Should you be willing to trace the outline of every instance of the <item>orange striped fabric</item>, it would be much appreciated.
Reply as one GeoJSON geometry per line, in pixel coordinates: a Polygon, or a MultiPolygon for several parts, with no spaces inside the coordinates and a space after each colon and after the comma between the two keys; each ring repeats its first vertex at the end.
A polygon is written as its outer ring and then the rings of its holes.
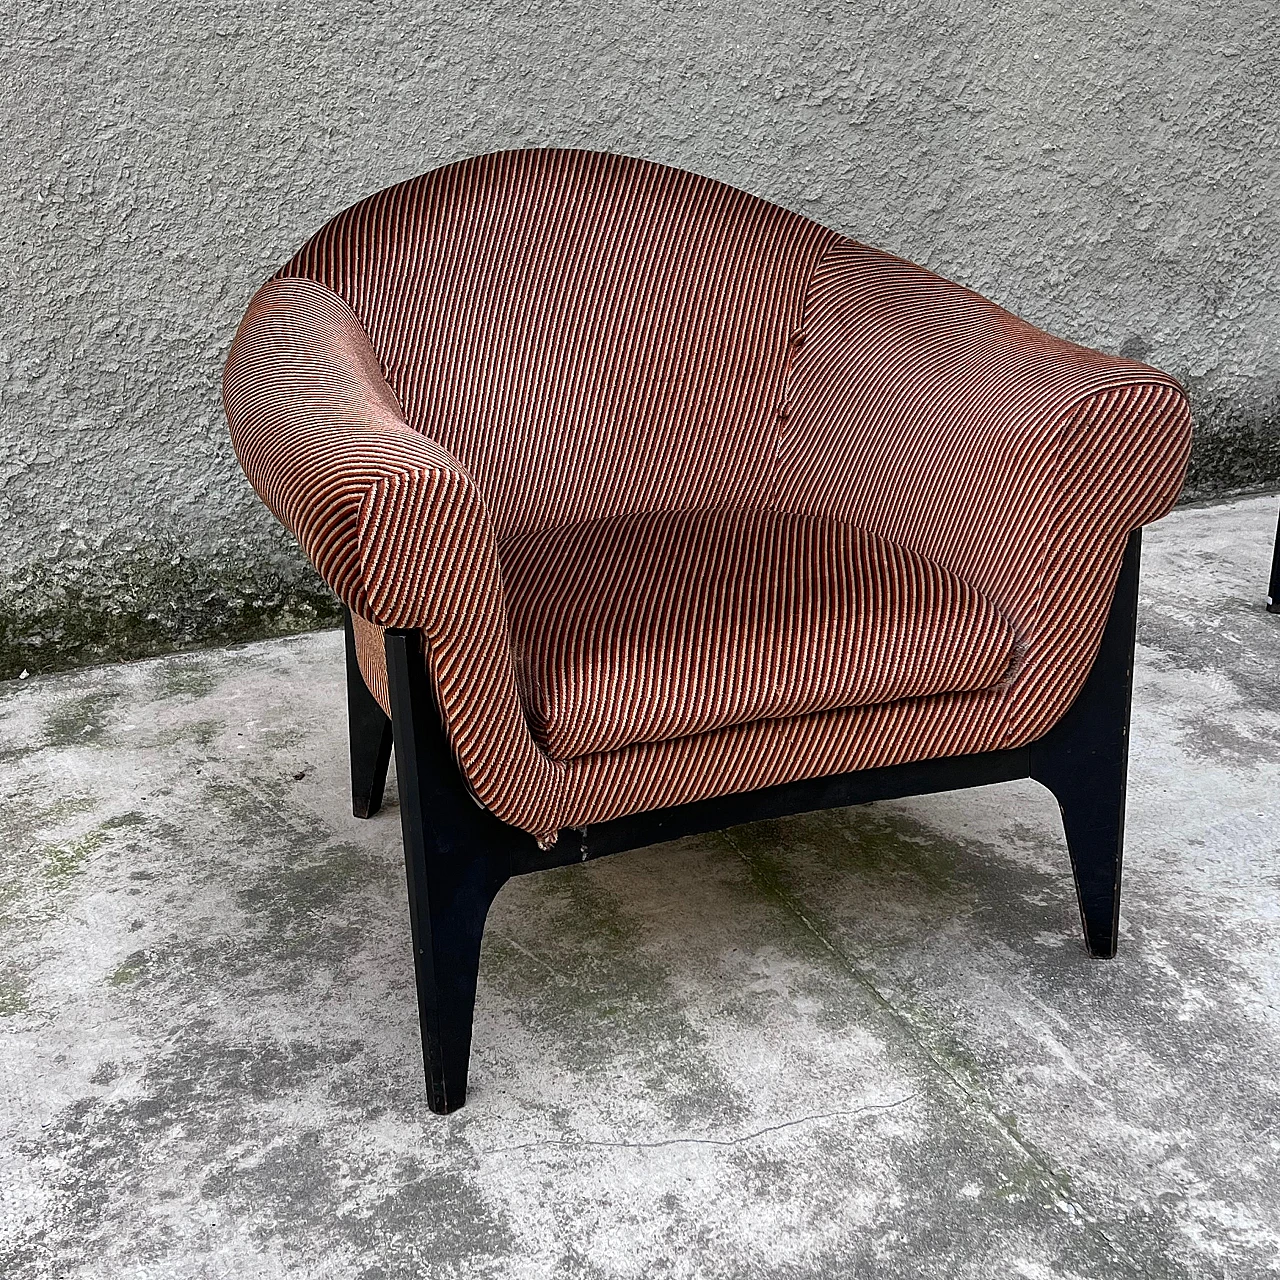
{"type": "Polygon", "coordinates": [[[279,274],[321,282],[349,303],[369,337],[407,422],[465,461],[500,537],[616,514],[720,505],[748,508],[767,504],[774,457],[773,419],[785,376],[788,338],[799,322],[809,276],[836,233],[748,194],[676,169],[617,156],[569,150],[504,152],[449,166],[373,196],[329,223],[279,274]]]}
{"type": "Polygon", "coordinates": [[[1052,338],[958,285],[728,187],[659,165],[584,152],[525,151],[469,160],[373,196],[328,225],[255,298],[231,350],[223,389],[235,448],[252,482],[355,614],[361,671],[386,706],[381,627],[421,627],[449,738],[473,793],[500,817],[549,841],[559,828],[807,776],[1021,744],[1049,729],[1075,696],[1093,660],[1127,532],[1163,514],[1177,496],[1189,446],[1189,413],[1180,387],[1161,372],[1052,338]],[[701,563],[714,584],[690,593],[684,583],[701,563]]]}
{"type": "Polygon", "coordinates": [[[620,516],[508,539],[499,547],[518,683],[534,735],[553,758],[564,759],[697,733],[727,725],[995,684],[1008,668],[1015,634],[1006,619],[960,578],[915,554],[841,521],[766,511],[709,510],[620,516]]]}

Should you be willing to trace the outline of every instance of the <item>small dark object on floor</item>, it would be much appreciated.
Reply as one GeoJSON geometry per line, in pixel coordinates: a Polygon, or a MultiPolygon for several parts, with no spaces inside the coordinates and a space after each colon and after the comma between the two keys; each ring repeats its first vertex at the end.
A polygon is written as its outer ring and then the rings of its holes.
{"type": "Polygon", "coordinates": [[[1278,520],[1276,540],[1273,552],[1273,556],[1267,600],[1267,611],[1273,613],[1280,613],[1280,520],[1278,520]]]}

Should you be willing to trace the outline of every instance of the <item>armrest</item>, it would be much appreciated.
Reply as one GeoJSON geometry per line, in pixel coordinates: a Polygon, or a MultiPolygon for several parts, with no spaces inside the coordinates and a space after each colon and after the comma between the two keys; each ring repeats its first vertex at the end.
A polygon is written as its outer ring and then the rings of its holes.
{"type": "Polygon", "coordinates": [[[407,425],[359,319],[341,298],[313,280],[289,278],[269,281],[254,299],[231,346],[223,381],[224,403],[237,457],[258,494],[299,541],[322,576],[353,611],[380,626],[421,629],[444,724],[458,761],[476,797],[502,819],[531,821],[537,834],[546,836],[538,811],[554,805],[559,772],[537,747],[524,720],[515,683],[494,530],[483,500],[462,465],[444,447],[407,425]]]}
{"type": "Polygon", "coordinates": [[[786,433],[779,450],[778,502],[788,509],[834,515],[911,548],[960,574],[1005,611],[1030,649],[1046,631],[1098,623],[1129,531],[1166,513],[1179,493],[1190,443],[1190,418],[1185,395],[1174,379],[1154,369],[1054,338],[964,288],[897,258],[845,239],[828,252],[810,284],[804,322],[805,342],[795,356],[786,433]]]}
{"type": "Polygon", "coordinates": [[[323,578],[352,610],[384,626],[424,626],[430,603],[421,529],[428,520],[470,526],[472,536],[483,533],[484,507],[460,464],[442,446],[407,425],[362,326],[344,301],[320,284],[304,279],[270,280],[254,298],[232,344],[223,377],[224,404],[236,454],[253,487],[279,520],[292,531],[323,578]]]}

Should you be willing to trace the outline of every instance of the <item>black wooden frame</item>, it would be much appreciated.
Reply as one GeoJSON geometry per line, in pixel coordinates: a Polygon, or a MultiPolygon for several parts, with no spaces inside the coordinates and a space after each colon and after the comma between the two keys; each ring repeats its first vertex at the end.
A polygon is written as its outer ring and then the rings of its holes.
{"type": "Polygon", "coordinates": [[[557,844],[543,851],[533,837],[498,820],[468,792],[445,736],[416,631],[389,630],[385,639],[392,716],[389,720],[366,687],[357,666],[350,615],[346,626],[353,811],[360,818],[378,812],[394,743],[405,854],[412,940],[429,1105],[438,1114],[453,1111],[464,1103],[482,932],[489,906],[509,877],[762,819],[1032,777],[1048,787],[1060,804],[1088,951],[1095,957],[1112,957],[1117,943],[1127,766],[1128,731],[1140,559],[1140,530],[1129,538],[1097,658],[1078,698],[1047,735],[1023,747],[865,770],[796,782],[674,806],[561,832],[557,844]]]}

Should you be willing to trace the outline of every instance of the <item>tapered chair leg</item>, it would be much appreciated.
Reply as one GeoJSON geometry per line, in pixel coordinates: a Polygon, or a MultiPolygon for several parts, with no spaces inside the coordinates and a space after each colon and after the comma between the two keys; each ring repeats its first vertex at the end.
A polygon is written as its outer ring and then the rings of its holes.
{"type": "Polygon", "coordinates": [[[381,807],[392,749],[392,729],[390,721],[367,687],[360,671],[356,654],[353,624],[350,610],[344,610],[346,648],[347,692],[353,816],[366,819],[377,813],[381,807]]]}
{"type": "Polygon", "coordinates": [[[1140,561],[1140,531],[1134,531],[1129,539],[1099,652],[1081,693],[1061,721],[1045,737],[1030,745],[1030,774],[1053,792],[1060,805],[1087,945],[1093,957],[1114,957],[1117,945],[1127,777],[1129,723],[1140,561]]]}
{"type": "Polygon", "coordinates": [[[387,631],[386,646],[419,1011],[430,1109],[443,1114],[460,1108],[465,1102],[468,1066],[482,935],[488,908],[511,871],[511,848],[521,835],[489,814],[468,794],[444,734],[416,632],[387,631]]]}

